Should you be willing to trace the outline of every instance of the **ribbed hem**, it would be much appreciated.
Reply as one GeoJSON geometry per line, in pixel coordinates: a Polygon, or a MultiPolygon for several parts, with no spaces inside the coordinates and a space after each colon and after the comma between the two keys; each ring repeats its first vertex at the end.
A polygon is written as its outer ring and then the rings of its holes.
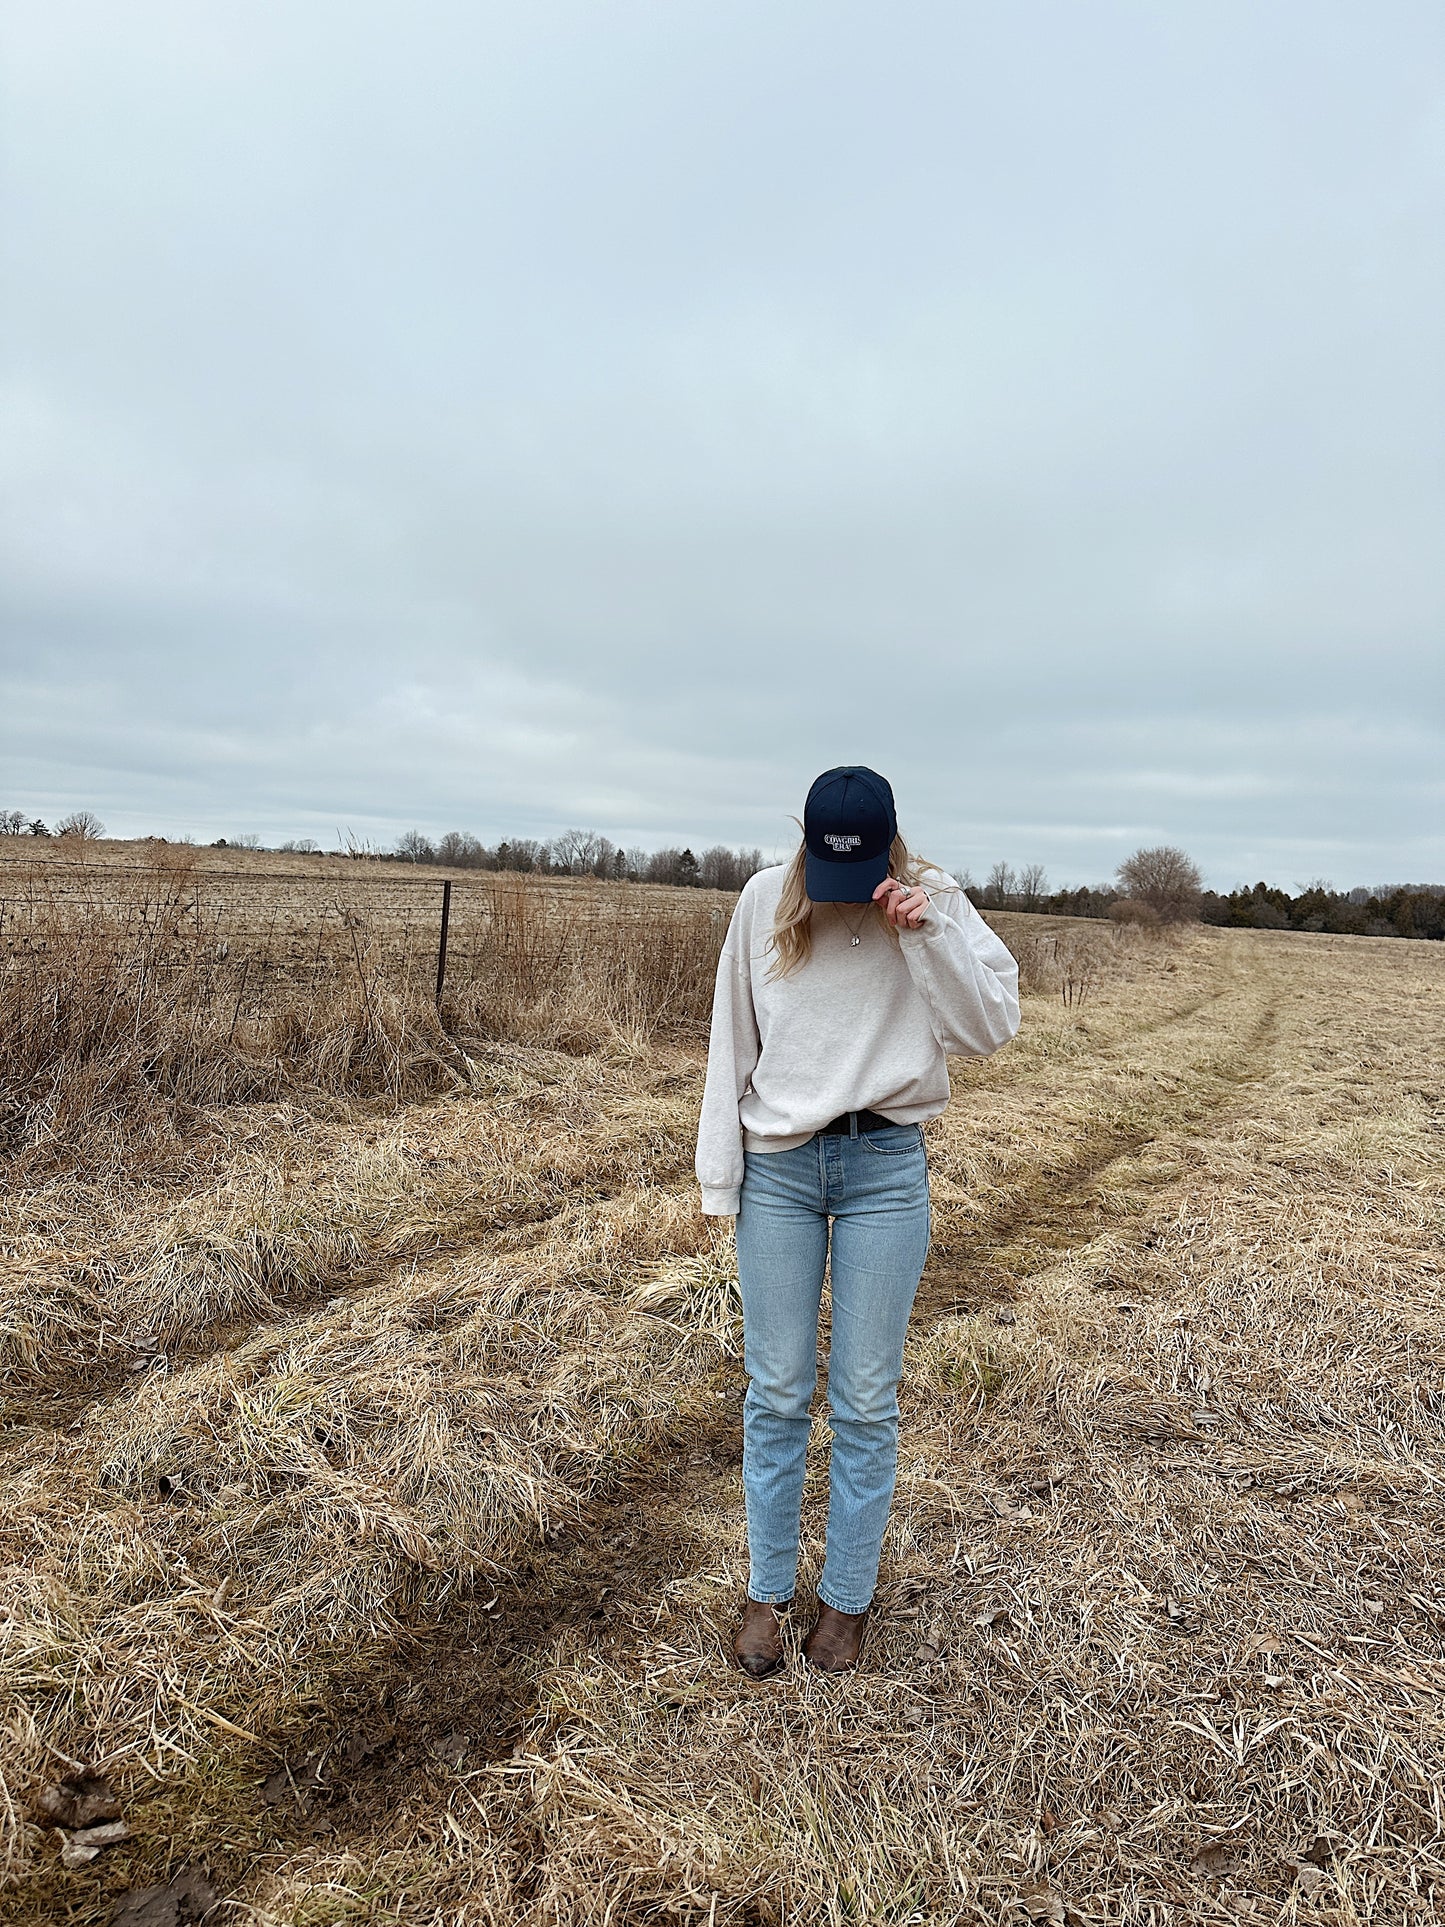
{"type": "Polygon", "coordinates": [[[740,1205],[740,1186],[729,1189],[703,1186],[701,1208],[704,1215],[737,1216],[740,1205]]]}
{"type": "Polygon", "coordinates": [[[743,1143],[746,1151],[770,1155],[800,1147],[810,1141],[816,1132],[806,1131],[785,1136],[762,1137],[743,1127],[743,1143]]]}

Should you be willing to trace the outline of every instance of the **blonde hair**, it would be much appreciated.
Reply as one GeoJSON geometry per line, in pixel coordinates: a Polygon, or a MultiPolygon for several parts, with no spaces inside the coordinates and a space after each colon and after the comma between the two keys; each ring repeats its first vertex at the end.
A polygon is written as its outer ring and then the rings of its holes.
{"type": "MultiPolygon", "coordinates": [[[[800,843],[786,869],[769,946],[776,954],[767,976],[781,978],[801,967],[810,958],[812,938],[811,921],[814,905],[805,892],[805,845],[800,843]]],[[[940,878],[945,874],[935,864],[910,852],[902,836],[896,834],[889,852],[889,874],[910,886],[922,882],[927,877],[940,878]]],[[[899,934],[887,918],[881,902],[871,904],[871,912],[896,943],[899,934]]]]}

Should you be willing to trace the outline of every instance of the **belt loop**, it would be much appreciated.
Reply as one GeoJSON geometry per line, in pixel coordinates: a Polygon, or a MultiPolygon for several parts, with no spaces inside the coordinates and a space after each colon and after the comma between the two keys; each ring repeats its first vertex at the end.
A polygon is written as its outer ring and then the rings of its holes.
{"type": "Polygon", "coordinates": [[[848,1113],[849,1119],[849,1133],[850,1139],[856,1139],[858,1135],[858,1114],[855,1110],[848,1113]]]}

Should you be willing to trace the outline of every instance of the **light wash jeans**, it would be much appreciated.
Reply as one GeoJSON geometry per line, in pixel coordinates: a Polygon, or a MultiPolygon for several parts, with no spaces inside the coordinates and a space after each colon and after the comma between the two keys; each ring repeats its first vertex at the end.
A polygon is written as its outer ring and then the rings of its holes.
{"type": "Polygon", "coordinates": [[[797,1574],[801,1504],[816,1368],[820,1300],[832,1218],[831,1280],[832,1316],[827,1391],[832,1437],[826,1555],[817,1597],[837,1610],[858,1613],[871,1604],[896,1478],[899,1409],[896,1395],[906,1329],[927,1253],[931,1224],[926,1152],[918,1125],[897,1125],[854,1137],[818,1135],[790,1151],[746,1154],[736,1237],[744,1321],[744,1364],[750,1380],[744,1406],[743,1476],[750,1555],[749,1596],[777,1604],[792,1598],[797,1574]]]}

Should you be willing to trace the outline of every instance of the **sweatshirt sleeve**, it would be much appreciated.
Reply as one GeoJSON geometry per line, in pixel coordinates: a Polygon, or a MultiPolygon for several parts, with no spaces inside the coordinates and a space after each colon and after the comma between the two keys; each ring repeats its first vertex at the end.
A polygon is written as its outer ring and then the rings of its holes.
{"type": "Polygon", "coordinates": [[[919,927],[899,931],[899,942],[913,981],[929,1008],[936,1036],[948,1055],[987,1056],[1012,1039],[1020,1026],[1017,961],[958,886],[950,883],[930,893],[931,900],[919,927]]]}
{"type": "Polygon", "coordinates": [[[705,1215],[734,1216],[738,1212],[744,1169],[743,1144],[738,1105],[760,1056],[760,1042],[748,963],[750,919],[740,898],[718,964],[712,1012],[706,1075],[699,1125],[695,1169],[702,1191],[701,1209],[705,1215]]]}

